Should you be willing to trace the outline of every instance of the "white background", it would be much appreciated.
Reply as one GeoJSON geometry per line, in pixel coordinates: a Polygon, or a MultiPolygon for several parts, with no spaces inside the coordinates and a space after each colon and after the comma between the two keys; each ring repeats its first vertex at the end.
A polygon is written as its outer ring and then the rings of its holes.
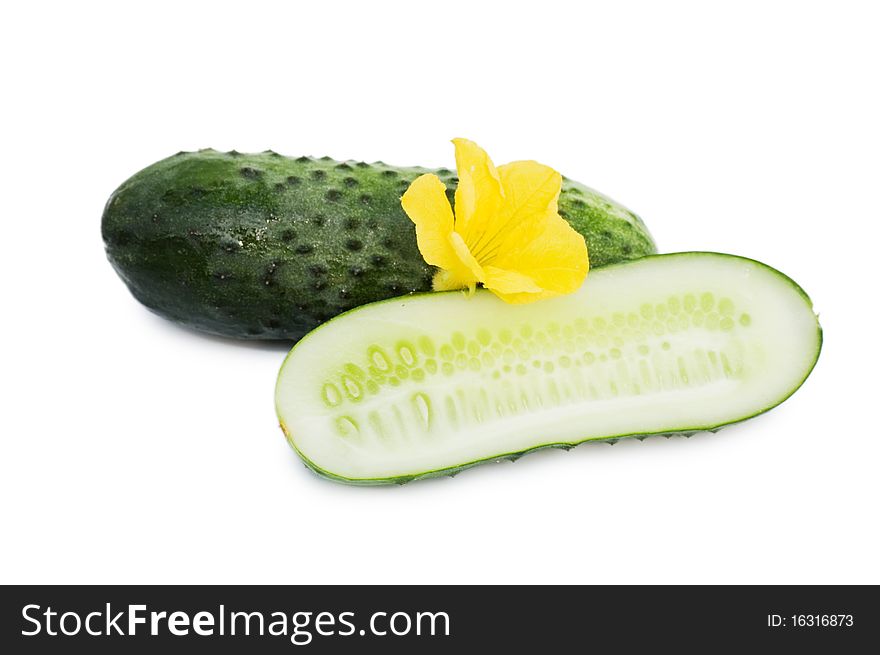
{"type": "Polygon", "coordinates": [[[2,16],[2,276],[3,338],[0,580],[5,583],[328,583],[333,582],[878,583],[878,261],[880,210],[880,23],[875,5],[844,2],[671,3],[453,2],[263,3],[13,3],[2,16]],[[238,343],[187,332],[149,313],[133,300],[104,257],[99,220],[105,199],[129,174],[179,150],[207,147],[451,167],[453,136],[474,138],[499,162],[534,157],[616,198],[644,217],[663,251],[719,249],[760,259],[795,277],[812,296],[825,330],[825,348],[814,374],[794,397],[770,414],[713,436],[582,446],[569,453],[554,451],[399,488],[354,488],[323,481],[306,470],[282,437],[273,411],[273,387],[286,347],[238,343]]]}

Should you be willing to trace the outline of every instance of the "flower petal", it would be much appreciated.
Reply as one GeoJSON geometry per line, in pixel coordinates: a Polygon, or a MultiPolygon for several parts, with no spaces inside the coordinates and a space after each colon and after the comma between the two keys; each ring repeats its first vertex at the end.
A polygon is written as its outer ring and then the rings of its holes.
{"type": "Polygon", "coordinates": [[[542,288],[538,286],[532,278],[520,272],[498,268],[494,266],[486,266],[484,269],[485,273],[484,286],[494,292],[505,294],[511,294],[522,293],[533,294],[543,292],[542,288]]]}
{"type": "Polygon", "coordinates": [[[484,232],[490,221],[499,214],[502,201],[502,189],[499,174],[487,153],[474,142],[466,139],[453,139],[459,180],[455,195],[455,229],[464,239],[466,243],[472,243],[472,238],[484,232]]]}
{"type": "Polygon", "coordinates": [[[541,219],[550,213],[556,213],[558,197],[561,189],[561,175],[553,169],[533,161],[518,161],[498,167],[504,198],[502,206],[490,222],[485,226],[483,234],[469,242],[472,251],[477,259],[484,263],[492,263],[502,249],[505,242],[520,229],[523,222],[541,219]]]}
{"type": "Polygon", "coordinates": [[[483,281],[485,276],[484,272],[480,264],[474,257],[460,234],[454,232],[448,237],[451,245],[459,261],[471,274],[475,281],[483,281]]]}
{"type": "Polygon", "coordinates": [[[403,209],[416,226],[417,243],[421,253],[427,263],[442,268],[450,269],[461,266],[449,239],[454,227],[453,211],[445,194],[445,186],[435,174],[424,174],[413,180],[401,199],[403,209]]]}
{"type": "Polygon", "coordinates": [[[435,290],[470,288],[472,293],[477,283],[481,283],[506,302],[523,303],[574,291],[581,285],[590,267],[585,240],[558,213],[557,203],[561,188],[561,176],[553,169],[533,161],[517,161],[496,169],[487,154],[474,142],[463,139],[454,139],[459,176],[454,214],[445,195],[446,188],[434,174],[422,175],[413,182],[401,200],[404,209],[416,226],[418,246],[427,263],[440,267],[432,280],[435,290]]]}
{"type": "Polygon", "coordinates": [[[557,202],[561,189],[562,178],[560,173],[549,167],[534,161],[528,160],[513,162],[497,167],[505,198],[504,211],[510,221],[534,214],[544,215],[548,210],[556,212],[557,202]]]}
{"type": "Polygon", "coordinates": [[[455,271],[444,269],[439,269],[434,275],[432,281],[432,289],[435,291],[443,291],[467,289],[473,292],[476,286],[476,280],[470,272],[463,269],[455,271]]]}
{"type": "MultiPolygon", "coordinates": [[[[509,302],[528,302],[545,297],[573,292],[581,286],[589,269],[588,253],[584,238],[554,211],[545,213],[542,217],[536,217],[522,221],[518,229],[506,239],[491,265],[493,269],[501,269],[518,273],[532,280],[542,292],[536,293],[525,287],[516,290],[517,294],[528,294],[522,297],[512,298],[503,297],[514,292],[510,287],[498,288],[498,294],[509,302]]],[[[489,270],[489,266],[484,264],[484,270],[489,270]]]]}
{"type": "Polygon", "coordinates": [[[528,304],[543,299],[561,295],[555,292],[543,291],[536,293],[529,293],[525,292],[519,293],[505,293],[492,289],[490,289],[495,295],[508,304],[528,304]]]}

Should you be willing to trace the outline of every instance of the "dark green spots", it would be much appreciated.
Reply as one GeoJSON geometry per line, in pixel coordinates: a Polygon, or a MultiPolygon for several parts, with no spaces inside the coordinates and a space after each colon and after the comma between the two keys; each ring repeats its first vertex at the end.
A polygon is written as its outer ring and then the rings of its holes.
{"type": "Polygon", "coordinates": [[[223,282],[231,280],[233,277],[233,273],[229,271],[217,271],[212,274],[213,278],[218,281],[223,282]]]}
{"type": "Polygon", "coordinates": [[[291,229],[285,229],[281,234],[281,238],[283,242],[288,242],[292,241],[296,238],[296,234],[295,230],[291,229]]]}
{"type": "Polygon", "coordinates": [[[332,202],[337,202],[343,198],[343,194],[340,190],[336,189],[329,189],[325,195],[325,199],[332,202]]]}
{"type": "Polygon", "coordinates": [[[371,165],[363,161],[358,161],[355,165],[360,168],[367,168],[371,165]]]}
{"type": "Polygon", "coordinates": [[[263,175],[263,171],[250,167],[242,167],[240,170],[240,174],[244,177],[250,179],[259,179],[263,175]]]}
{"type": "Polygon", "coordinates": [[[351,176],[343,178],[343,183],[346,187],[351,188],[358,186],[359,183],[357,179],[351,176]]]}
{"type": "Polygon", "coordinates": [[[308,268],[309,273],[313,276],[318,277],[326,275],[329,272],[326,266],[322,264],[311,264],[308,268]]]}
{"type": "Polygon", "coordinates": [[[349,268],[349,274],[353,277],[360,277],[364,274],[365,270],[363,267],[357,266],[353,266],[349,268]]]}
{"type": "Polygon", "coordinates": [[[302,181],[300,177],[296,176],[288,176],[286,179],[286,183],[290,186],[296,186],[300,185],[302,181]]]}
{"type": "Polygon", "coordinates": [[[329,283],[324,279],[316,279],[312,284],[313,289],[318,291],[326,289],[329,283]]]}
{"type": "Polygon", "coordinates": [[[274,189],[279,192],[283,191],[287,188],[285,184],[281,182],[279,182],[274,184],[274,189]]]}
{"type": "Polygon", "coordinates": [[[380,174],[384,177],[389,178],[395,178],[399,175],[396,171],[392,170],[385,170],[380,174]]]}
{"type": "Polygon", "coordinates": [[[386,266],[387,260],[384,256],[380,255],[372,255],[370,258],[371,264],[377,267],[381,267],[386,266]]]}
{"type": "Polygon", "coordinates": [[[235,150],[232,150],[227,153],[228,156],[235,157],[239,157],[243,154],[235,150]]]}
{"type": "Polygon", "coordinates": [[[322,214],[317,214],[312,217],[311,221],[314,226],[320,227],[324,226],[326,222],[326,217],[322,214]]]}
{"type": "Polygon", "coordinates": [[[339,170],[349,171],[353,170],[351,166],[347,163],[343,162],[339,164],[334,167],[339,170]]]}
{"type": "Polygon", "coordinates": [[[367,194],[362,194],[359,196],[359,200],[362,204],[367,205],[371,204],[372,200],[371,196],[367,194]]]}
{"type": "Polygon", "coordinates": [[[392,249],[394,248],[396,244],[394,239],[390,237],[384,237],[381,241],[381,243],[385,248],[392,249]]]}
{"type": "Polygon", "coordinates": [[[355,252],[362,250],[364,246],[363,242],[357,239],[347,239],[345,242],[345,248],[350,251],[355,252]]]}
{"type": "Polygon", "coordinates": [[[325,155],[320,158],[321,161],[332,161],[332,158],[328,156],[325,155]]]}
{"type": "Polygon", "coordinates": [[[310,176],[313,181],[320,181],[326,178],[326,171],[318,169],[311,171],[310,176]]]}
{"type": "Polygon", "coordinates": [[[300,244],[295,248],[295,252],[302,255],[310,254],[315,251],[315,246],[311,244],[300,244]]]}
{"type": "Polygon", "coordinates": [[[355,230],[359,227],[361,223],[358,219],[354,218],[346,218],[344,224],[343,222],[343,226],[347,230],[355,230]]]}
{"type": "Polygon", "coordinates": [[[306,156],[301,156],[295,159],[295,161],[299,163],[306,163],[311,161],[311,158],[310,158],[306,156]]]}

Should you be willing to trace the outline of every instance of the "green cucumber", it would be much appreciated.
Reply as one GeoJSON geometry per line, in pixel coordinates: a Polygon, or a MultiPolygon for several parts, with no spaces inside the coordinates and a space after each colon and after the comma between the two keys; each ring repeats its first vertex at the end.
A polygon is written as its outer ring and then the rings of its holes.
{"type": "MultiPolygon", "coordinates": [[[[108,258],[136,298],[154,312],[188,327],[225,336],[256,339],[297,339],[327,319],[360,305],[408,293],[430,290],[432,272],[417,249],[414,226],[401,209],[400,197],[411,181],[429,169],[392,167],[381,163],[341,162],[326,158],[287,158],[272,152],[248,155],[207,150],[168,157],[131,177],[112,194],[103,213],[102,230],[108,258]]],[[[565,180],[558,210],[587,239],[592,266],[597,267],[654,253],[655,245],[641,220],[629,210],[585,186],[565,180]]],[[[447,186],[451,198],[457,180],[451,170],[435,170],[447,186]]]]}
{"type": "Polygon", "coordinates": [[[424,294],[367,305],[330,321],[294,345],[278,376],[275,399],[277,413],[288,441],[311,469],[333,480],[363,484],[401,483],[419,478],[452,474],[481,462],[511,458],[545,447],[569,448],[582,442],[705,431],[742,421],[775,407],[796,391],[810,373],[821,349],[821,329],[809,298],[793,280],[760,262],[730,255],[697,252],[653,256],[591,272],[582,288],[573,294],[526,305],[507,305],[485,290],[470,298],[459,292],[424,294]]]}

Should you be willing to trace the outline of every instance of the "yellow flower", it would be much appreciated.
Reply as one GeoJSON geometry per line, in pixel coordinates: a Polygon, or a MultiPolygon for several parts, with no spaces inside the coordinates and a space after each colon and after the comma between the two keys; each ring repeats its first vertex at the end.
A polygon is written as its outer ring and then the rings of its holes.
{"type": "Polygon", "coordinates": [[[454,139],[459,181],[455,194],[455,213],[445,194],[446,187],[435,174],[425,174],[414,180],[401,199],[403,209],[415,224],[418,246],[426,262],[439,268],[433,279],[434,290],[469,289],[473,292],[478,282],[508,303],[525,303],[574,291],[580,287],[590,268],[585,240],[558,213],[557,203],[561,187],[561,175],[553,169],[533,161],[517,161],[496,168],[486,153],[474,142],[464,139],[454,139]]]}

